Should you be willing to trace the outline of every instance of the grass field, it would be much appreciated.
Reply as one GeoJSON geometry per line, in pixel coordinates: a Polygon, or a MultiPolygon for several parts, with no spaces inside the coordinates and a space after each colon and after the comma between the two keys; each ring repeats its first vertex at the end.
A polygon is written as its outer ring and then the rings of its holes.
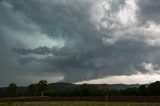
{"type": "Polygon", "coordinates": [[[114,102],[107,102],[109,103],[103,102],[10,102],[6,103],[0,103],[0,106],[160,106],[160,102],[159,104],[157,103],[130,103],[114,102]]]}

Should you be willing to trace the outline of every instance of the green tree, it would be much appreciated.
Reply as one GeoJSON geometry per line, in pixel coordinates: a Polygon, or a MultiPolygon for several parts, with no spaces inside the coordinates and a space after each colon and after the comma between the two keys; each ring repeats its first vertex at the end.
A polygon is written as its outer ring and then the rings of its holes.
{"type": "Polygon", "coordinates": [[[146,94],[146,89],[145,85],[141,85],[139,88],[139,95],[141,96],[145,96],[146,94]]]}
{"type": "Polygon", "coordinates": [[[149,94],[155,96],[159,96],[160,94],[160,81],[156,81],[158,82],[151,83],[148,87],[148,90],[149,94]]]}
{"type": "Polygon", "coordinates": [[[17,85],[15,83],[11,83],[11,85],[10,83],[7,89],[9,96],[14,97],[16,96],[17,90],[17,85]]]}
{"type": "Polygon", "coordinates": [[[38,84],[30,84],[28,87],[28,91],[30,95],[35,96],[36,96],[36,95],[38,91],[38,84]]]}
{"type": "Polygon", "coordinates": [[[43,96],[45,91],[47,90],[48,85],[46,80],[41,80],[40,82],[39,80],[38,87],[39,91],[41,92],[41,96],[43,96]]]}

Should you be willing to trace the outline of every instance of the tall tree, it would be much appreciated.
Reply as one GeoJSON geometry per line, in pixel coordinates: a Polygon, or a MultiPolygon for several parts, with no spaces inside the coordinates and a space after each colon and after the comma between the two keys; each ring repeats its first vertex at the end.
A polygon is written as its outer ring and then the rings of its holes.
{"type": "Polygon", "coordinates": [[[33,95],[31,96],[36,96],[36,94],[38,91],[38,84],[31,84],[28,86],[28,90],[29,94],[33,95]]]}
{"type": "Polygon", "coordinates": [[[41,80],[40,82],[39,80],[38,87],[39,91],[41,92],[41,96],[44,96],[44,92],[48,89],[47,88],[48,85],[46,80],[41,80]]]}
{"type": "Polygon", "coordinates": [[[141,85],[139,88],[139,94],[140,96],[144,96],[148,93],[145,92],[147,92],[146,87],[145,85],[141,85]]]}
{"type": "Polygon", "coordinates": [[[148,87],[148,91],[150,95],[156,96],[160,95],[160,81],[155,81],[157,82],[151,83],[148,87]]]}
{"type": "Polygon", "coordinates": [[[11,85],[10,83],[7,89],[9,96],[14,97],[16,96],[17,90],[17,85],[15,83],[11,83],[11,85]]]}

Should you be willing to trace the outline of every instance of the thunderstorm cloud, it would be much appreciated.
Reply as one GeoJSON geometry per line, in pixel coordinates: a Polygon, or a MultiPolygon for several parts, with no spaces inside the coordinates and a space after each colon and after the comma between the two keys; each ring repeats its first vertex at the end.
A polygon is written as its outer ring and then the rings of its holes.
{"type": "Polygon", "coordinates": [[[0,82],[1,86],[14,81],[20,84],[27,84],[42,79],[47,79],[51,81],[79,82],[81,81],[90,80],[113,76],[129,76],[131,75],[160,73],[160,21],[160,0],[0,0],[0,74],[0,82]]]}

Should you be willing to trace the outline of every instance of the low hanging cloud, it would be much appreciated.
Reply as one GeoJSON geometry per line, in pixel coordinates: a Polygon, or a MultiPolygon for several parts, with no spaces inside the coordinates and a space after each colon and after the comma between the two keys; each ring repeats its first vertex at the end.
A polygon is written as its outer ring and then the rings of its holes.
{"type": "Polygon", "coordinates": [[[143,74],[151,73],[156,73],[159,71],[160,63],[159,52],[160,54],[160,30],[159,13],[160,1],[156,0],[102,0],[28,0],[0,0],[0,53],[1,57],[0,62],[0,70],[2,74],[0,76],[0,84],[5,84],[11,81],[17,81],[21,80],[25,83],[31,82],[30,77],[31,75],[33,79],[37,80],[38,76],[45,76],[46,78],[52,79],[50,75],[53,75],[54,81],[81,82],[79,81],[101,78],[108,76],[131,75],[142,73],[143,74]],[[12,77],[6,79],[7,75],[12,77]]]}

